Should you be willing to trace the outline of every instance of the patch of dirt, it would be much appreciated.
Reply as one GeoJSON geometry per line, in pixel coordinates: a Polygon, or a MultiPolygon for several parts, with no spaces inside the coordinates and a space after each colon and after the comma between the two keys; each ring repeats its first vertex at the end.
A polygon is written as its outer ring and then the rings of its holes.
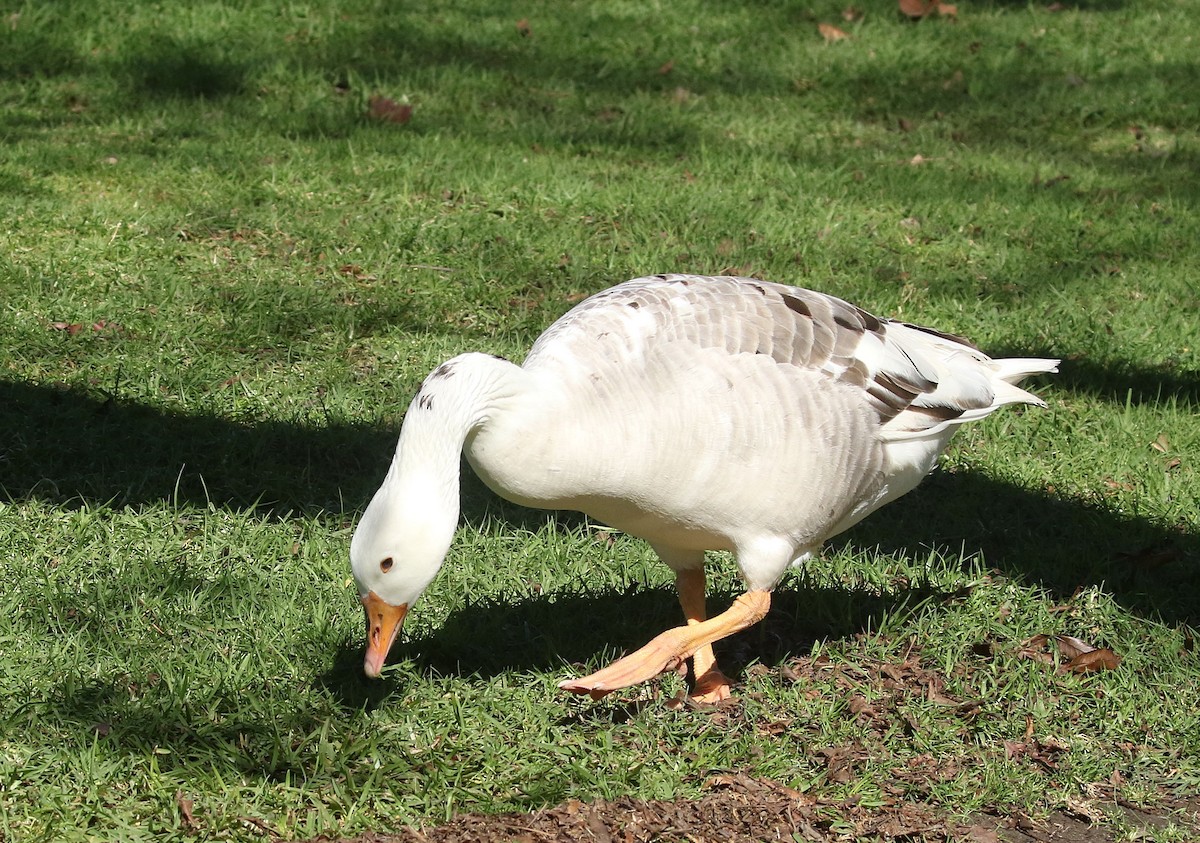
{"type": "MultiPolygon", "coordinates": [[[[690,841],[696,843],[723,841],[810,841],[820,843],[849,840],[943,843],[1113,843],[1119,838],[1110,824],[1095,825],[1087,811],[1115,807],[1089,804],[1079,806],[1080,815],[1058,812],[1037,823],[1025,817],[979,817],[973,825],[950,820],[930,806],[912,802],[863,808],[853,800],[836,801],[813,798],[772,781],[740,776],[716,776],[707,783],[708,793],[700,799],[642,800],[631,797],[585,803],[575,800],[527,814],[511,813],[496,815],[465,814],[437,827],[405,830],[397,834],[369,833],[357,838],[316,837],[308,843],[490,843],[497,840],[518,843],[554,843],[572,841],[600,843],[648,843],[652,841],[690,841]]],[[[1122,808],[1128,828],[1161,828],[1171,822],[1188,822],[1184,818],[1160,816],[1130,806],[1122,808]]],[[[1200,802],[1179,806],[1194,821],[1200,802]]]]}
{"type": "MultiPolygon", "coordinates": [[[[708,792],[703,798],[643,801],[631,797],[583,803],[576,800],[528,814],[462,815],[444,825],[421,830],[411,829],[396,835],[367,834],[352,843],[469,843],[500,840],[539,843],[546,841],[594,841],[598,843],[640,843],[681,840],[705,843],[712,841],[823,841],[853,838],[920,841],[987,840],[996,838],[973,836],[971,828],[946,822],[927,806],[913,803],[886,807],[861,808],[852,801],[833,802],[813,798],[772,781],[740,776],[718,776],[708,781],[708,792]]],[[[984,835],[990,832],[980,825],[977,830],[984,835]]]]}
{"type": "MultiPolygon", "coordinates": [[[[1035,819],[1005,810],[977,815],[964,822],[936,801],[937,785],[973,773],[981,749],[967,742],[959,753],[895,752],[888,739],[898,731],[919,735],[924,727],[911,710],[923,706],[928,715],[966,724],[986,711],[965,665],[950,677],[924,663],[919,646],[911,645],[902,659],[888,662],[858,652],[852,660],[837,663],[825,656],[789,658],[775,670],[756,663],[745,670],[748,678],[765,673],[779,683],[799,683],[815,694],[837,695],[848,700],[848,713],[862,729],[860,738],[845,745],[813,748],[813,760],[823,766],[828,784],[851,783],[867,761],[894,758],[890,780],[882,784],[881,805],[800,792],[774,781],[738,774],[714,776],[705,782],[700,799],[645,800],[630,796],[584,803],[576,799],[528,813],[462,814],[443,825],[405,829],[397,833],[370,833],[356,838],[318,837],[308,843],[480,843],[484,841],[617,843],[749,841],[787,841],[819,843],[838,841],[902,841],[906,843],[1101,843],[1144,839],[1174,823],[1179,830],[1171,839],[1200,839],[1200,797],[1169,800],[1147,810],[1123,799],[1120,776],[1083,786],[1087,798],[1068,798],[1063,809],[1035,819]]],[[[1024,735],[985,750],[1025,766],[1032,777],[1059,771],[1070,748],[1049,736],[1037,734],[1030,719],[1024,735]]],[[[715,727],[738,723],[739,703],[734,700],[705,711],[715,727]]],[[[791,730],[797,726],[786,712],[778,712],[778,720],[754,724],[766,738],[791,730]]],[[[974,655],[979,659],[994,658],[993,646],[983,643],[974,655]]]]}
{"type": "Polygon", "coordinates": [[[1165,804],[1160,812],[1153,812],[1127,802],[1083,802],[1072,806],[1071,812],[1057,811],[1036,823],[1021,814],[1009,818],[998,839],[1004,843],[1114,843],[1119,840],[1139,840],[1173,824],[1176,828],[1189,832],[1193,839],[1200,839],[1200,797],[1165,804]],[[1117,818],[1124,831],[1118,831],[1111,822],[1102,824],[1095,822],[1102,817],[1117,818]]]}

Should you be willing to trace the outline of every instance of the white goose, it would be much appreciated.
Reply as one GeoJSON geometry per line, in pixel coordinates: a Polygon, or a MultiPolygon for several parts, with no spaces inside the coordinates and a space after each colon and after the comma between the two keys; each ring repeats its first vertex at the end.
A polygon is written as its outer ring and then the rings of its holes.
{"type": "Polygon", "coordinates": [[[522,366],[486,354],[463,353],[429,374],[408,408],[391,468],[360,521],[350,546],[352,568],[367,615],[366,674],[378,677],[405,615],[441,567],[458,522],[460,452],[496,494],[525,506],[577,510],[647,541],[674,573],[687,624],[660,634],[644,647],[590,676],[561,682],[562,689],[596,696],[646,680],[691,658],[694,700],[713,703],[730,695],[729,682],[715,664],[711,643],[758,622],[769,610],[771,591],[787,568],[811,556],[823,542],[920,483],[959,424],[981,418],[1006,403],[1045,404],[1014,384],[1030,374],[1056,371],[1056,359],[991,359],[963,340],[926,328],[878,318],[830,295],[746,278],[662,275],[635,279],[596,294],[567,313],[540,336],[522,366]],[[704,551],[732,550],[747,588],[729,609],[708,620],[705,608],[704,551]]]}

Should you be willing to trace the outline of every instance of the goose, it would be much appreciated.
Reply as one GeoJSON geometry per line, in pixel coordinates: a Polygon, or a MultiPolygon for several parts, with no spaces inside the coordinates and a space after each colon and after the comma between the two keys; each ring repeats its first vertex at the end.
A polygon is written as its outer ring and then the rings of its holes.
{"type": "Polygon", "coordinates": [[[640,649],[587,676],[562,681],[559,688],[597,698],[691,664],[691,699],[710,704],[730,697],[731,681],[718,669],[711,644],[759,622],[769,610],[772,591],[787,569],[816,554],[823,542],[918,485],[958,427],[1008,404],[1047,405],[1015,384],[1027,376],[1057,371],[1057,359],[992,359],[963,339],[937,330],[877,317],[832,295],[750,278],[669,274],[628,280],[585,299],[555,322],[535,341],[522,366],[485,353],[462,353],[428,374],[406,411],[393,460],[351,538],[350,561],[368,625],[364,673],[377,678],[407,613],[441,568],[458,523],[460,454],[493,492],[522,506],[576,511],[646,541],[673,572],[686,624],[667,630],[640,649]],[[710,618],[706,612],[705,551],[731,551],[746,587],[729,608],[710,618]]]}

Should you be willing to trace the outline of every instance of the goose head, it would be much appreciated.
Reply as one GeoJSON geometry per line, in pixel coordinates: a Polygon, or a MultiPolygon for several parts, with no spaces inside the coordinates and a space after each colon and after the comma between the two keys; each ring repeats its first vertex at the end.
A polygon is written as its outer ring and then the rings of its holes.
{"type": "Polygon", "coordinates": [[[434,502],[435,496],[406,493],[394,483],[385,482],[364,512],[351,541],[350,554],[353,575],[366,616],[367,645],[363,669],[369,677],[379,677],[389,651],[401,628],[407,613],[440,569],[452,541],[458,507],[450,513],[434,502]]]}

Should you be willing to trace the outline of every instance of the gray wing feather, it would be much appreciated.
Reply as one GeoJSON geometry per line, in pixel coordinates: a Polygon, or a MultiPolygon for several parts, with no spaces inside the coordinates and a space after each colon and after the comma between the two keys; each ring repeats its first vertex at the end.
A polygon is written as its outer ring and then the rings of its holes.
{"type": "Polygon", "coordinates": [[[832,380],[859,387],[883,425],[906,413],[902,426],[908,431],[944,424],[968,411],[990,406],[994,398],[984,372],[952,391],[938,388],[947,373],[940,356],[969,355],[972,366],[989,359],[956,337],[879,318],[854,305],[827,294],[753,279],[723,276],[660,275],[630,280],[590,297],[563,316],[538,339],[524,364],[528,368],[562,365],[585,367],[592,364],[623,367],[651,364],[655,343],[690,342],[702,348],[722,348],[730,354],[764,354],[782,364],[820,371],[832,380]]]}

